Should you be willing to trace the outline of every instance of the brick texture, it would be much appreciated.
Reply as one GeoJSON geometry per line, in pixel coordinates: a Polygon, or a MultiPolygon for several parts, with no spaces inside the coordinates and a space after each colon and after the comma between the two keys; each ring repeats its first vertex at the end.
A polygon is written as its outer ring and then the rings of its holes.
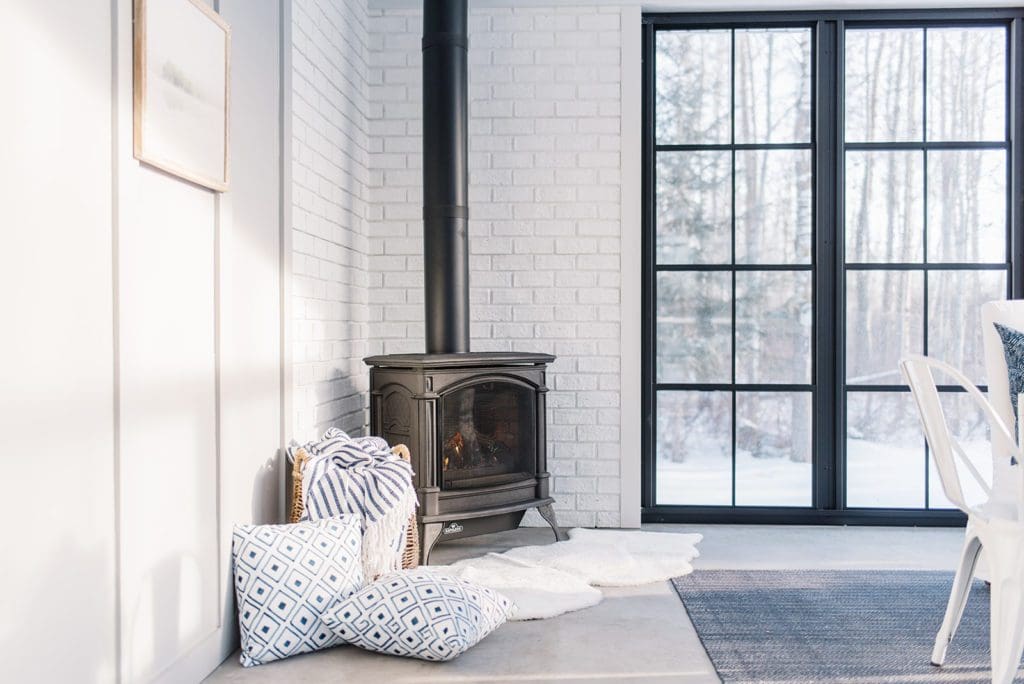
{"type": "MultiPolygon", "coordinates": [[[[473,9],[470,19],[470,188],[472,343],[475,350],[547,351],[558,355],[549,375],[549,467],[563,525],[614,526],[620,525],[620,397],[621,32],[619,7],[473,9]]],[[[368,329],[365,349],[373,354],[423,351],[420,100],[421,94],[420,13],[407,10],[370,10],[366,120],[368,201],[351,201],[352,218],[365,211],[368,239],[356,232],[342,250],[351,248],[354,260],[366,265],[365,280],[340,288],[347,296],[364,297],[366,322],[353,325],[353,335],[368,329]],[[367,248],[366,262],[356,259],[358,248],[367,248]]],[[[352,395],[322,417],[363,410],[363,404],[352,395]]]]}
{"type": "Polygon", "coordinates": [[[368,374],[361,360],[366,352],[368,335],[368,280],[369,148],[368,17],[365,0],[295,0],[292,7],[292,160],[292,284],[293,437],[307,440],[331,425],[360,434],[367,426],[368,374]]]}

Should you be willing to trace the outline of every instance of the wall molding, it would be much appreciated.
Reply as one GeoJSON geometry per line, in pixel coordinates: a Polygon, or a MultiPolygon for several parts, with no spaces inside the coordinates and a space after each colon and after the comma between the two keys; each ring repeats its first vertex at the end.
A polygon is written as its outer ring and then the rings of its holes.
{"type": "Polygon", "coordinates": [[[118,0],[109,0],[110,14],[111,71],[110,94],[111,144],[111,278],[112,334],[112,446],[114,565],[113,589],[114,605],[114,674],[116,684],[122,681],[123,634],[122,603],[122,535],[121,456],[120,337],[119,220],[120,216],[119,107],[119,27],[118,0]]]}
{"type": "MultiPolygon", "coordinates": [[[[279,457],[283,473],[287,468],[286,450],[292,429],[293,403],[293,371],[291,342],[292,312],[291,302],[292,264],[292,130],[292,2],[285,0],[280,3],[280,87],[279,97],[280,135],[279,148],[280,180],[279,253],[280,303],[280,422],[279,457]]],[[[283,522],[287,510],[286,477],[281,477],[279,484],[278,511],[283,522]]]]}

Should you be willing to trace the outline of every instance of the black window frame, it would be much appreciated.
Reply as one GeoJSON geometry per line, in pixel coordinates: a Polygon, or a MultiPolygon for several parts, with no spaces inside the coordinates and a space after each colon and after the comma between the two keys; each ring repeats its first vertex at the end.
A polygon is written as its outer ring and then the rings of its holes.
{"type": "MultiPolygon", "coordinates": [[[[845,375],[845,273],[843,226],[844,150],[849,148],[844,139],[844,82],[840,61],[846,28],[876,28],[966,26],[1005,26],[1008,40],[1006,117],[1008,156],[1008,262],[1006,268],[1009,296],[1024,299],[1024,8],[999,9],[877,10],[729,13],[647,13],[642,16],[642,381],[642,518],[643,522],[734,523],[870,524],[947,526],[965,524],[962,512],[943,509],[847,508],[845,498],[845,396],[848,390],[845,375]],[[655,375],[657,272],[655,246],[655,35],[658,30],[774,28],[811,27],[812,50],[811,135],[813,191],[812,270],[814,309],[812,328],[813,452],[812,506],[808,508],[764,506],[689,506],[656,504],[655,411],[658,384],[655,375]]],[[[915,150],[929,143],[908,143],[915,150]]],[[[908,391],[889,387],[882,391],[908,391]]]]}

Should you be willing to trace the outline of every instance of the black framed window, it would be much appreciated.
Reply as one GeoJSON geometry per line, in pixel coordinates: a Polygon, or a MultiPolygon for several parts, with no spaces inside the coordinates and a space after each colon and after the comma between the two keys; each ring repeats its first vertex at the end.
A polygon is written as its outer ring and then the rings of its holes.
{"type": "MultiPolygon", "coordinates": [[[[1008,296],[1009,272],[1007,72],[1009,49],[1007,25],[848,26],[844,34],[844,257],[846,305],[845,383],[846,395],[846,506],[853,508],[950,508],[936,476],[931,472],[915,406],[896,368],[900,354],[930,353],[965,370],[974,382],[984,384],[980,323],[980,304],[1008,296]]],[[[952,428],[983,445],[988,436],[965,396],[951,392],[943,397],[952,428]]]]}
{"type": "MultiPolygon", "coordinates": [[[[889,12],[644,15],[644,504],[646,520],[956,521],[929,467],[915,409],[895,365],[900,353],[925,352],[949,360],[983,384],[979,304],[1020,291],[1021,125],[1021,13],[1017,11],[913,11],[889,12]]],[[[947,410],[963,435],[980,437],[981,424],[954,389],[945,387],[947,410]]]]}

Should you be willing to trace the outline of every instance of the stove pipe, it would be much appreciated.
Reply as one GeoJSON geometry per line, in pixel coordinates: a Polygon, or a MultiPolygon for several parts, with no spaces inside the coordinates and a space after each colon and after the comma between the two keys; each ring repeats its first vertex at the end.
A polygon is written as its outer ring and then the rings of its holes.
{"type": "Polygon", "coordinates": [[[468,75],[467,0],[424,0],[422,51],[423,69],[423,192],[426,353],[460,353],[469,351],[468,187],[468,75]]]}

